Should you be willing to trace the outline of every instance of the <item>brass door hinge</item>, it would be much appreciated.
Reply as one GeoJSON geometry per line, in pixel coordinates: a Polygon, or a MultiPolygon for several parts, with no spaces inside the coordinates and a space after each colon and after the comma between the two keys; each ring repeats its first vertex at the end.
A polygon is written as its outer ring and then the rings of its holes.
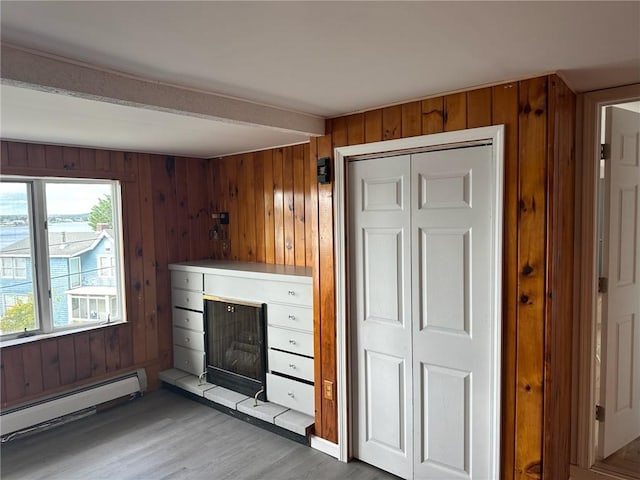
{"type": "Polygon", "coordinates": [[[605,409],[604,407],[600,405],[596,405],[595,417],[598,422],[604,422],[605,420],[605,409]]]}
{"type": "Polygon", "coordinates": [[[598,280],[598,292],[601,293],[607,293],[608,291],[608,278],[604,277],[599,277],[598,280]]]}

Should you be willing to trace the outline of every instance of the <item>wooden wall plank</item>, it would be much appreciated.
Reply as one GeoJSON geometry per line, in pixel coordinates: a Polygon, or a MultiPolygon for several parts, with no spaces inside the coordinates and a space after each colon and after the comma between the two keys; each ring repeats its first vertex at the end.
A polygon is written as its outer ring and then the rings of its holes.
{"type": "Polygon", "coordinates": [[[126,369],[133,365],[132,332],[131,324],[127,323],[118,327],[118,331],[119,339],[118,338],[120,357],[120,364],[121,368],[126,369]]]}
{"type": "Polygon", "coordinates": [[[548,212],[549,219],[547,262],[549,266],[547,277],[547,296],[550,300],[547,307],[545,327],[544,423],[543,458],[543,478],[570,478],[571,432],[567,425],[572,412],[571,389],[565,386],[571,385],[573,325],[573,302],[566,300],[572,298],[574,291],[574,257],[567,253],[572,251],[574,243],[575,172],[574,141],[576,106],[575,96],[558,76],[552,74],[549,78],[548,171],[548,190],[550,198],[548,212]]]}
{"type": "Polygon", "coordinates": [[[444,131],[454,131],[466,128],[467,114],[467,102],[466,104],[467,97],[465,92],[448,95],[444,97],[444,131]]]}
{"type": "Polygon", "coordinates": [[[515,479],[540,478],[542,465],[543,383],[545,292],[546,272],[545,268],[546,218],[546,147],[547,81],[545,77],[520,82],[519,145],[520,191],[518,273],[518,299],[517,362],[515,479]]]}
{"type": "Polygon", "coordinates": [[[402,132],[402,107],[398,105],[393,106],[382,109],[382,140],[388,140],[401,138],[402,132]]]}
{"type": "Polygon", "coordinates": [[[255,190],[255,215],[253,219],[255,226],[255,261],[260,262],[265,262],[266,256],[266,245],[265,214],[265,196],[263,192],[264,182],[264,152],[257,152],[253,159],[253,163],[254,181],[252,185],[252,190],[255,190]]]}
{"type": "Polygon", "coordinates": [[[8,158],[7,156],[8,165],[12,167],[28,167],[28,162],[27,147],[25,143],[10,142],[8,145],[8,158]]]}
{"type": "Polygon", "coordinates": [[[81,380],[90,378],[92,371],[91,357],[89,335],[88,331],[79,334],[73,335],[76,360],[76,365],[75,367],[77,380],[81,380]]]}
{"type": "MultiPolygon", "coordinates": [[[[170,275],[168,268],[170,254],[170,248],[172,236],[167,222],[171,222],[175,214],[175,198],[171,197],[172,185],[172,175],[174,171],[175,162],[172,158],[153,154],[149,159],[150,181],[152,188],[151,214],[153,218],[154,234],[154,254],[156,302],[156,317],[158,337],[158,357],[163,368],[171,367],[172,345],[172,333],[170,275]]],[[[120,343],[120,333],[116,332],[118,337],[111,340],[120,343]]],[[[122,357],[118,350],[118,366],[122,357]]]]}
{"type": "MultiPolygon", "coordinates": [[[[256,200],[255,199],[255,192],[256,188],[255,179],[254,160],[253,162],[254,153],[243,155],[243,164],[242,168],[244,173],[242,181],[244,190],[239,193],[242,198],[244,212],[251,212],[255,211],[256,200]]],[[[256,257],[255,253],[256,247],[256,224],[255,217],[251,215],[242,215],[244,223],[243,253],[242,259],[252,262],[256,261],[256,257]]]]}
{"type": "Polygon", "coordinates": [[[294,206],[293,210],[294,218],[294,251],[295,259],[294,264],[298,266],[305,266],[306,262],[305,235],[305,184],[304,173],[305,169],[304,160],[305,160],[304,151],[307,145],[297,145],[293,147],[293,202],[294,206]]]}
{"type": "Polygon", "coordinates": [[[3,165],[8,163],[9,154],[8,153],[8,146],[9,142],[5,141],[0,141],[0,149],[1,147],[0,154],[0,161],[3,165]]]}
{"type": "Polygon", "coordinates": [[[4,372],[2,389],[4,393],[7,404],[16,403],[25,396],[25,377],[22,350],[18,347],[12,348],[4,348],[0,349],[0,354],[2,370],[4,372]]]}
{"type": "Polygon", "coordinates": [[[503,288],[502,363],[502,446],[501,451],[503,480],[513,479],[515,454],[515,406],[516,376],[517,282],[517,270],[513,267],[518,262],[518,203],[519,195],[518,144],[518,82],[493,87],[492,106],[493,124],[505,124],[504,167],[503,266],[503,288]]]}
{"type": "Polygon", "coordinates": [[[380,109],[368,111],[364,113],[365,143],[377,142],[382,140],[382,110],[380,109]]]}
{"type": "Polygon", "coordinates": [[[175,168],[176,200],[177,216],[176,214],[177,255],[176,261],[186,261],[189,257],[189,233],[190,229],[189,214],[188,185],[187,162],[181,161],[175,161],[175,168]]]}
{"type": "Polygon", "coordinates": [[[294,244],[295,240],[294,213],[294,200],[293,161],[293,147],[285,147],[283,150],[283,195],[284,211],[283,215],[284,231],[284,245],[285,249],[284,256],[284,263],[287,265],[295,265],[295,259],[294,244]]]}
{"type": "Polygon", "coordinates": [[[77,381],[76,366],[76,359],[74,341],[73,335],[66,335],[58,338],[58,345],[59,367],[61,385],[71,385],[77,381]]]}
{"type": "MultiPolygon", "coordinates": [[[[139,184],[140,216],[142,239],[141,243],[142,247],[141,253],[142,259],[142,294],[144,298],[144,317],[140,319],[144,324],[146,347],[146,359],[156,359],[159,353],[158,338],[157,309],[157,292],[156,288],[157,280],[156,272],[157,262],[155,248],[155,235],[156,229],[153,212],[153,197],[151,167],[151,157],[147,154],[138,154],[140,180],[139,184]]],[[[189,191],[198,191],[193,186],[189,191]]],[[[198,176],[199,180],[206,177],[198,176]]]]}
{"type": "Polygon", "coordinates": [[[492,88],[490,87],[474,90],[467,93],[467,128],[472,128],[488,126],[492,124],[492,88]]]}
{"type": "Polygon", "coordinates": [[[22,349],[22,360],[24,367],[24,387],[25,395],[35,395],[43,391],[44,389],[43,373],[40,343],[27,343],[22,349]]]}
{"type": "Polygon", "coordinates": [[[94,149],[86,148],[79,148],[79,170],[84,171],[96,171],[96,155],[94,149]]]}
{"type": "Polygon", "coordinates": [[[78,149],[73,147],[66,147],[62,147],[63,162],[63,166],[66,171],[70,171],[77,170],[79,166],[79,160],[78,149]]]}
{"type": "Polygon", "coordinates": [[[89,332],[89,341],[90,357],[92,376],[101,375],[106,373],[106,363],[105,340],[104,329],[100,329],[89,332]]]}
{"type": "Polygon", "coordinates": [[[64,170],[63,165],[62,147],[49,145],[45,145],[45,158],[46,166],[47,170],[56,172],[64,170]]]}
{"type": "Polygon", "coordinates": [[[401,123],[402,127],[401,136],[403,138],[420,135],[422,134],[422,106],[420,101],[417,101],[401,105],[402,117],[401,123]]]}
{"type": "MultiPolygon", "coordinates": [[[[331,184],[318,184],[318,231],[319,243],[318,247],[319,259],[319,269],[318,273],[320,290],[321,339],[322,349],[322,382],[332,382],[334,392],[333,399],[328,401],[323,394],[322,403],[322,429],[324,438],[335,443],[337,439],[337,405],[335,392],[336,378],[336,331],[334,273],[334,243],[333,220],[333,188],[331,184]]],[[[330,136],[318,137],[317,151],[318,157],[332,157],[332,140],[330,136]]]]}
{"type": "Polygon", "coordinates": [[[60,378],[59,358],[58,349],[58,343],[57,339],[50,339],[40,342],[42,367],[43,386],[45,390],[50,390],[59,387],[61,383],[60,378]]]}
{"type": "MultiPolygon", "coordinates": [[[[140,214],[141,206],[139,186],[124,182],[121,186],[122,190],[123,214],[123,223],[125,228],[123,249],[125,264],[128,269],[128,284],[126,288],[127,316],[127,321],[132,324],[132,342],[134,363],[141,363],[147,360],[147,352],[144,293],[144,269],[142,229],[140,214]]],[[[140,177],[138,155],[126,155],[126,169],[140,177]]],[[[96,159],[100,155],[96,151],[96,159]]],[[[95,373],[93,367],[90,372],[95,373]]]]}
{"type": "Polygon", "coordinates": [[[444,97],[436,97],[434,98],[426,99],[421,102],[422,118],[422,134],[430,134],[439,133],[444,131],[444,97]]]}
{"type": "Polygon", "coordinates": [[[274,203],[276,200],[274,178],[274,164],[273,159],[274,153],[271,149],[263,153],[264,171],[264,203],[265,207],[264,214],[265,236],[265,262],[270,264],[277,263],[275,255],[276,244],[275,215],[274,203]]]}
{"type": "Polygon", "coordinates": [[[99,171],[112,171],[111,158],[109,150],[95,150],[95,157],[96,169],[99,171]]]}
{"type": "Polygon", "coordinates": [[[31,168],[40,169],[46,167],[45,146],[40,144],[27,144],[27,148],[28,166],[31,168]]]}
{"type": "Polygon", "coordinates": [[[357,114],[353,114],[346,117],[348,137],[347,140],[347,144],[350,145],[362,144],[365,143],[365,139],[364,120],[365,117],[363,113],[359,113],[357,114]]]}
{"type": "Polygon", "coordinates": [[[285,207],[284,198],[283,171],[283,149],[279,148],[273,151],[273,193],[274,215],[274,234],[275,264],[285,264],[285,237],[284,214],[285,207]]]}
{"type": "Polygon", "coordinates": [[[105,330],[104,341],[105,339],[105,366],[106,372],[111,372],[118,371],[120,367],[119,334],[117,329],[112,328],[112,329],[105,330]]]}
{"type": "Polygon", "coordinates": [[[332,132],[331,136],[334,147],[339,146],[348,145],[348,125],[346,117],[340,117],[332,120],[332,132]]]}
{"type": "MultiPolygon", "coordinates": [[[[320,285],[320,263],[318,225],[319,212],[318,193],[318,185],[314,179],[310,179],[310,214],[308,218],[311,229],[311,265],[313,269],[313,314],[314,320],[313,324],[314,338],[314,378],[318,379],[314,388],[315,418],[315,434],[324,438],[324,423],[322,393],[322,387],[318,384],[323,377],[323,365],[322,358],[324,354],[322,339],[322,328],[320,285]]],[[[310,156],[309,160],[312,168],[317,165],[318,153],[318,141],[317,137],[311,137],[309,146],[310,156]]]]}
{"type": "Polygon", "coordinates": [[[311,159],[310,143],[306,144],[303,152],[304,156],[303,160],[304,164],[304,201],[305,209],[304,213],[305,219],[304,225],[305,229],[305,264],[308,268],[313,266],[313,234],[312,225],[313,209],[317,207],[317,197],[312,197],[312,191],[316,183],[316,173],[317,175],[315,153],[311,159]]]}

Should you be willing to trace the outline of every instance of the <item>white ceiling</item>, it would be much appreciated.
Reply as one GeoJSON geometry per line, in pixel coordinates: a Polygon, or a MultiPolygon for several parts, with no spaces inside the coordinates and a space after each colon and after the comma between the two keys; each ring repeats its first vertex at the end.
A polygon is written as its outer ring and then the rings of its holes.
{"type": "MultiPolygon", "coordinates": [[[[3,0],[0,4],[2,41],[145,79],[234,97],[297,112],[329,117],[442,93],[557,71],[576,92],[640,82],[640,2],[175,2],[19,2],[3,0]]],[[[52,143],[63,143],[207,157],[303,141],[306,137],[299,132],[226,123],[191,116],[131,107],[5,85],[1,91],[2,137],[52,143]]]]}

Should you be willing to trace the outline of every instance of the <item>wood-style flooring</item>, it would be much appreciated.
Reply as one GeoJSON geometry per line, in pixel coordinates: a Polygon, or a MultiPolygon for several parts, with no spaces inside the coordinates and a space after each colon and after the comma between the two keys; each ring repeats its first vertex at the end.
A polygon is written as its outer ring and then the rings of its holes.
{"type": "Polygon", "coordinates": [[[598,463],[599,468],[603,470],[621,474],[633,478],[640,479],[640,436],[633,441],[604,460],[599,462],[598,463]]]}
{"type": "Polygon", "coordinates": [[[360,462],[342,463],[325,454],[244,422],[167,390],[158,390],[128,403],[49,430],[2,444],[0,451],[1,460],[0,473],[2,480],[60,479],[69,480],[186,479],[229,480],[252,479],[283,480],[292,479],[350,479],[357,480],[394,479],[398,478],[360,462]]]}

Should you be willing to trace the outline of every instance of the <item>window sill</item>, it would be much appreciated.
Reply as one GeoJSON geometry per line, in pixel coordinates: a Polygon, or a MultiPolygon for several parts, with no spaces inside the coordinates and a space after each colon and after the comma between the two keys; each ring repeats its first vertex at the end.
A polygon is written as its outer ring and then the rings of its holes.
{"type": "Polygon", "coordinates": [[[0,348],[9,347],[26,344],[52,338],[56,338],[68,335],[105,328],[117,325],[121,325],[127,323],[126,321],[113,321],[113,322],[94,325],[63,330],[49,333],[35,334],[31,336],[17,338],[13,338],[0,341],[0,348]]]}

